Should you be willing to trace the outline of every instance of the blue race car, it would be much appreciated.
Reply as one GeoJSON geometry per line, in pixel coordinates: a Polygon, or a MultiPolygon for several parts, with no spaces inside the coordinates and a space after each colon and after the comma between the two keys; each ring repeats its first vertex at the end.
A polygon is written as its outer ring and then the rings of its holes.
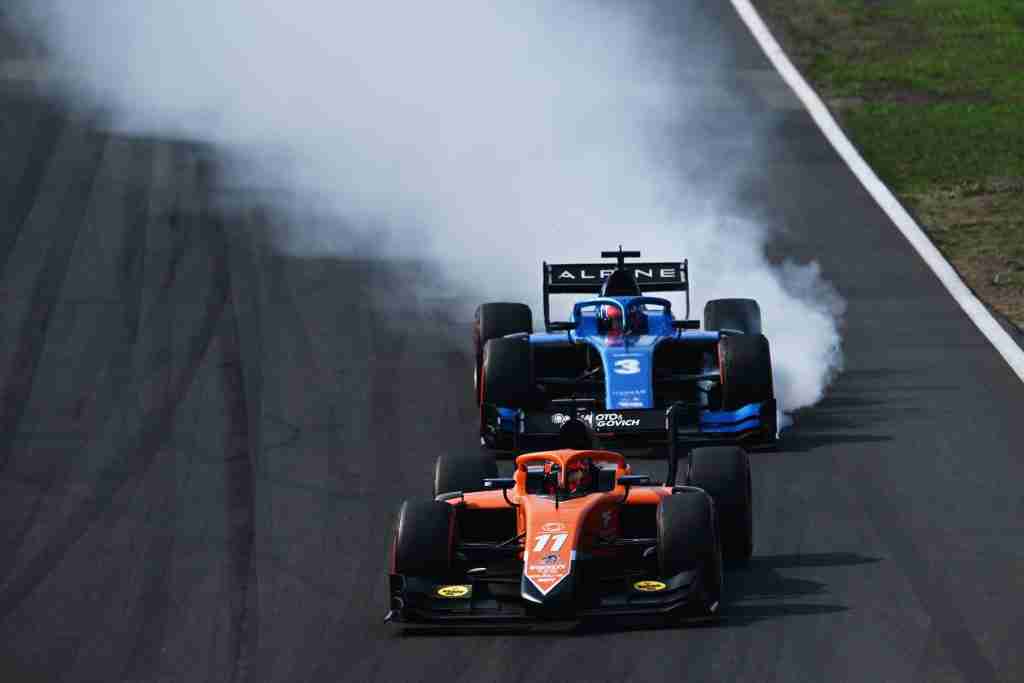
{"type": "Polygon", "coordinates": [[[777,439],[777,417],[769,342],[761,333],[761,313],[756,301],[749,299],[717,299],[705,304],[703,331],[699,320],[689,320],[688,262],[626,263],[625,258],[640,258],[639,251],[602,253],[602,258],[616,258],[616,264],[543,264],[544,333],[533,333],[531,308],[520,303],[486,303],[477,308],[474,324],[475,392],[480,408],[480,441],[489,448],[521,451],[557,437],[562,425],[573,418],[584,421],[602,441],[639,446],[669,441],[667,416],[671,409],[678,440],[695,445],[717,443],[769,445],[777,439]],[[575,302],[569,323],[550,320],[550,296],[557,294],[590,294],[598,296],[575,302]],[[686,317],[675,319],[670,300],[643,294],[645,290],[686,292],[686,317]]]}

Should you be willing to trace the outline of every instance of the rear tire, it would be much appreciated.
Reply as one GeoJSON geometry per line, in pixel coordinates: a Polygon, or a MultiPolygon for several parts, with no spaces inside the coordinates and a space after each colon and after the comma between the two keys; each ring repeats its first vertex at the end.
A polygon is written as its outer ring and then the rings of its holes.
{"type": "Polygon", "coordinates": [[[770,350],[768,340],[762,335],[749,335],[727,336],[719,340],[719,357],[721,377],[722,407],[726,410],[735,410],[751,403],[761,403],[773,399],[773,382],[770,350]]]}
{"type": "Polygon", "coordinates": [[[744,563],[750,559],[753,550],[752,489],[748,454],[741,447],[725,446],[697,448],[691,452],[687,481],[692,486],[699,487],[708,493],[714,502],[717,515],[723,556],[729,562],[744,563]]]}
{"type": "Polygon", "coordinates": [[[761,312],[758,304],[754,299],[731,298],[712,300],[706,303],[704,310],[704,328],[709,331],[730,330],[735,330],[746,334],[757,335],[762,333],[762,321],[761,312]]]}
{"type": "Polygon", "coordinates": [[[520,408],[528,406],[533,398],[532,361],[532,351],[527,337],[492,339],[485,344],[483,353],[481,402],[509,408],[520,408]]]}
{"type": "Polygon", "coordinates": [[[666,580],[681,572],[699,569],[706,599],[702,610],[708,615],[714,611],[721,599],[722,589],[722,566],[721,551],[716,526],[714,506],[711,498],[704,491],[691,490],[681,492],[662,499],[658,504],[657,521],[659,575],[666,580]]]}
{"type": "Polygon", "coordinates": [[[398,574],[426,576],[444,576],[451,568],[455,510],[450,504],[434,501],[405,501],[401,507],[395,529],[393,564],[394,572],[398,574]]]}
{"type": "Polygon", "coordinates": [[[484,490],[483,479],[488,478],[496,478],[498,474],[496,462],[492,456],[481,453],[467,453],[469,454],[440,455],[435,462],[433,492],[435,497],[441,494],[458,491],[469,492],[484,490]]]}
{"type": "Polygon", "coordinates": [[[487,303],[477,307],[474,318],[473,333],[475,367],[474,376],[474,395],[476,400],[480,401],[479,384],[483,358],[483,349],[488,341],[512,334],[533,332],[532,312],[528,305],[517,303],[487,303]]]}

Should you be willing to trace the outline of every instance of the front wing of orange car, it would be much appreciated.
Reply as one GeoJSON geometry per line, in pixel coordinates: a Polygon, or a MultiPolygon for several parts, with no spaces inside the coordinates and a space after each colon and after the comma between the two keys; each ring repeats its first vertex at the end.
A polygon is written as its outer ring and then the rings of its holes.
{"type": "Polygon", "coordinates": [[[405,625],[455,627],[462,626],[485,627],[525,626],[549,623],[577,623],[589,620],[643,617],[681,618],[707,616],[707,596],[704,579],[699,569],[680,573],[668,580],[657,579],[638,573],[592,576],[575,571],[555,589],[542,596],[521,574],[492,575],[471,573],[439,579],[395,574],[390,575],[391,608],[386,621],[405,625]]]}

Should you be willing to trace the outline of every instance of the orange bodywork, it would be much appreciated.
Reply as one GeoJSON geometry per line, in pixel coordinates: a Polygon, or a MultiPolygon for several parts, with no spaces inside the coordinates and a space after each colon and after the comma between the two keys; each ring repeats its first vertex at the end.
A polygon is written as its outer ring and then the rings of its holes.
{"type": "MultiPolygon", "coordinates": [[[[510,502],[517,507],[517,533],[523,536],[523,574],[542,595],[546,595],[570,574],[578,550],[601,555],[597,541],[614,539],[620,535],[619,513],[627,488],[617,483],[619,477],[630,473],[630,468],[621,454],[609,451],[564,449],[520,455],[516,460],[515,486],[506,492],[496,491],[466,493],[463,499],[449,499],[451,505],[464,505],[470,509],[507,508],[510,502]],[[527,493],[527,465],[559,465],[559,487],[564,489],[566,473],[574,462],[587,458],[596,464],[616,465],[615,486],[609,491],[597,492],[556,500],[554,496],[527,493]]],[[[629,489],[627,505],[656,505],[662,498],[671,494],[670,487],[647,486],[629,489]]],[[[612,553],[610,547],[603,552],[612,553]]]]}

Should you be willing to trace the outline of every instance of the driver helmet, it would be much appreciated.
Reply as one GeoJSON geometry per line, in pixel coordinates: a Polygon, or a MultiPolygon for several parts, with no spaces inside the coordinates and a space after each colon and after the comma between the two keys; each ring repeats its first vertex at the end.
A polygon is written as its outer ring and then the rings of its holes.
{"type": "Polygon", "coordinates": [[[602,307],[602,316],[607,332],[612,333],[620,333],[624,330],[622,310],[618,305],[607,304],[602,307]]]}
{"type": "Polygon", "coordinates": [[[565,489],[567,493],[574,494],[585,493],[591,489],[593,481],[592,468],[592,464],[589,458],[584,458],[571,463],[568,467],[565,473],[565,489]]]}

